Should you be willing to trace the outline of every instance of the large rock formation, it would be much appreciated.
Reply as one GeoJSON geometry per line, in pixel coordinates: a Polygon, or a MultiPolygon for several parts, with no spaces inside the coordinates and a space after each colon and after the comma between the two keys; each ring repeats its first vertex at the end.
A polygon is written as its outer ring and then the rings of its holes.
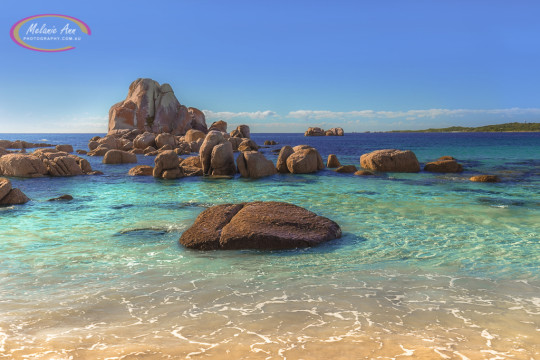
{"type": "Polygon", "coordinates": [[[232,137],[242,138],[246,138],[249,139],[250,137],[250,129],[248,125],[239,125],[236,129],[231,132],[230,135],[232,137]]]}
{"type": "Polygon", "coordinates": [[[154,161],[155,165],[153,171],[153,176],[157,178],[172,179],[179,178],[183,176],[182,171],[179,166],[180,164],[180,160],[175,152],[171,150],[167,150],[169,151],[164,151],[158,155],[156,157],[154,161]]]}
{"type": "Polygon", "coordinates": [[[277,171],[272,161],[265,158],[265,157],[262,153],[255,151],[247,151],[240,154],[237,159],[237,164],[238,170],[242,177],[255,179],[259,178],[273,175],[277,173],[277,171]]]}
{"type": "Polygon", "coordinates": [[[332,128],[328,130],[325,131],[325,135],[328,136],[344,136],[344,130],[340,127],[335,127],[337,128],[332,128]]]}
{"type": "Polygon", "coordinates": [[[323,242],[341,237],[341,230],[338,224],[329,219],[292,204],[280,202],[254,202],[250,203],[218,205],[205,210],[197,218],[194,224],[183,233],[179,241],[183,245],[189,248],[204,250],[225,249],[285,249],[315,246],[323,242]]]}
{"type": "Polygon", "coordinates": [[[32,143],[24,141],[18,140],[14,141],[4,140],[0,140],[0,148],[7,149],[25,149],[32,148],[49,147],[53,147],[54,145],[43,143],[32,143]]]}
{"type": "Polygon", "coordinates": [[[26,203],[30,200],[21,190],[17,188],[13,188],[10,180],[6,178],[0,178],[0,205],[17,205],[26,203]]]}
{"type": "Polygon", "coordinates": [[[408,150],[404,151],[393,149],[385,149],[383,150],[378,150],[361,156],[360,161],[360,165],[362,168],[372,170],[384,172],[420,172],[420,165],[414,153],[408,150]]]}
{"type": "Polygon", "coordinates": [[[125,129],[134,129],[156,133],[167,132],[177,136],[183,134],[195,125],[199,130],[203,130],[206,126],[204,114],[194,107],[190,110],[179,102],[169,84],[165,84],[161,85],[157,82],[151,79],[145,78],[140,78],[131,83],[126,99],[112,106],[109,112],[109,132],[125,129]]]}
{"type": "Polygon", "coordinates": [[[73,176],[93,173],[90,163],[86,159],[53,149],[39,149],[30,154],[10,154],[0,157],[0,173],[6,176],[25,177],[39,177],[47,175],[52,176],[73,176]]]}
{"type": "Polygon", "coordinates": [[[221,132],[212,130],[207,135],[200,149],[200,158],[204,175],[234,175],[236,172],[236,166],[234,162],[234,157],[232,144],[224,138],[221,132]]]}
{"type": "Polygon", "coordinates": [[[191,124],[192,129],[198,130],[207,133],[208,131],[204,113],[198,109],[197,108],[189,107],[188,110],[191,116],[192,121],[191,124]]]}

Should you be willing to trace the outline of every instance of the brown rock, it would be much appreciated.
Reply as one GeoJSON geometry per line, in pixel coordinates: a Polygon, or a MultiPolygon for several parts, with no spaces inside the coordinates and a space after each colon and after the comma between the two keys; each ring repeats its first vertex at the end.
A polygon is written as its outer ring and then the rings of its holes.
{"type": "Polygon", "coordinates": [[[207,136],[206,135],[203,131],[191,129],[186,132],[185,139],[184,141],[188,143],[195,142],[199,139],[203,139],[207,136]]]}
{"type": "Polygon", "coordinates": [[[26,203],[31,200],[18,188],[13,188],[5,197],[0,200],[0,205],[18,205],[26,203]]]}
{"type": "Polygon", "coordinates": [[[344,136],[344,130],[340,127],[335,127],[337,128],[332,128],[326,131],[325,134],[327,136],[344,136]]]}
{"type": "Polygon", "coordinates": [[[169,150],[173,150],[173,147],[171,145],[167,144],[165,145],[163,145],[160,149],[159,147],[158,152],[168,151],[169,150]]]}
{"type": "Polygon", "coordinates": [[[360,161],[361,168],[378,171],[391,172],[420,172],[420,166],[414,153],[408,150],[404,151],[392,149],[386,149],[384,150],[378,150],[361,156],[360,161]]]}
{"type": "Polygon", "coordinates": [[[265,142],[264,140],[264,145],[266,146],[277,145],[278,143],[276,141],[272,140],[266,140],[265,142]]]}
{"type": "Polygon", "coordinates": [[[137,165],[129,170],[128,175],[133,176],[153,176],[153,168],[152,166],[144,165],[137,165]]]}
{"type": "Polygon", "coordinates": [[[184,175],[184,176],[188,177],[195,176],[203,176],[203,173],[202,168],[193,166],[185,165],[187,166],[182,165],[180,166],[184,175]]]}
{"type": "Polygon", "coordinates": [[[373,175],[375,174],[371,172],[366,170],[359,170],[354,173],[354,175],[359,176],[368,176],[373,175]]]}
{"type": "Polygon", "coordinates": [[[83,171],[80,166],[76,159],[68,156],[56,156],[42,159],[43,163],[46,165],[49,175],[55,177],[61,177],[83,175],[83,171]]]}
{"type": "Polygon", "coordinates": [[[116,164],[135,163],[137,162],[137,158],[135,154],[126,151],[118,150],[109,150],[105,155],[103,159],[103,164],[116,164]]]}
{"type": "Polygon", "coordinates": [[[314,246],[318,245],[323,242],[341,237],[341,228],[333,221],[302,208],[291,204],[279,202],[255,202],[243,204],[230,204],[214,206],[202,212],[191,227],[183,233],[179,242],[186,247],[203,250],[226,249],[285,249],[314,246]]]}
{"type": "Polygon", "coordinates": [[[231,176],[236,173],[236,166],[234,160],[234,156],[231,142],[225,141],[224,143],[214,146],[211,156],[211,162],[210,166],[211,170],[211,175],[224,175],[231,176]]]}
{"type": "Polygon", "coordinates": [[[244,138],[242,142],[240,144],[239,143],[238,150],[243,152],[246,151],[256,151],[260,148],[259,147],[254,141],[250,139],[244,138]]]}
{"type": "Polygon", "coordinates": [[[335,154],[331,154],[328,156],[326,168],[339,168],[341,165],[336,155],[335,154]]]}
{"type": "Polygon", "coordinates": [[[338,167],[335,171],[339,173],[354,173],[358,171],[358,169],[353,165],[346,165],[338,167]]]}
{"type": "Polygon", "coordinates": [[[243,139],[238,137],[231,137],[227,140],[232,144],[233,148],[233,151],[238,151],[238,148],[243,141],[243,139]]]}
{"type": "Polygon", "coordinates": [[[437,159],[439,160],[457,160],[451,156],[443,156],[439,158],[437,159]]]}
{"type": "Polygon", "coordinates": [[[68,194],[64,194],[56,198],[52,198],[46,201],[69,201],[73,200],[73,198],[72,196],[68,194]]]}
{"type": "Polygon", "coordinates": [[[221,120],[220,119],[219,121],[212,123],[209,129],[209,131],[216,130],[222,132],[227,132],[227,124],[225,121],[221,120]]]}
{"type": "Polygon", "coordinates": [[[6,155],[10,153],[10,152],[5,149],[6,148],[0,147],[0,157],[4,155],[6,155]]]}
{"type": "Polygon", "coordinates": [[[145,149],[149,147],[151,147],[155,148],[156,144],[155,140],[156,136],[155,134],[148,132],[143,132],[145,133],[139,135],[134,139],[133,144],[134,148],[141,149],[145,149]]]}
{"type": "Polygon", "coordinates": [[[135,148],[129,151],[130,152],[134,154],[144,154],[144,150],[143,149],[135,148]]]}
{"type": "Polygon", "coordinates": [[[0,157],[0,173],[5,176],[26,177],[40,177],[47,174],[47,169],[46,167],[39,157],[33,155],[17,154],[8,154],[0,157]]]}
{"type": "Polygon", "coordinates": [[[76,149],[76,153],[80,155],[86,155],[87,153],[87,151],[78,149],[77,151],[76,149]]]}
{"type": "Polygon", "coordinates": [[[295,147],[297,150],[291,155],[287,159],[287,167],[289,172],[295,174],[302,174],[311,173],[315,172],[324,168],[320,155],[316,149],[310,147],[304,148],[295,147]]]}
{"type": "Polygon", "coordinates": [[[12,187],[11,182],[9,179],[5,178],[0,178],[0,200],[7,196],[10,191],[11,191],[12,187]]]}
{"type": "Polygon", "coordinates": [[[250,130],[248,125],[239,125],[236,129],[231,132],[230,135],[232,137],[245,138],[249,139],[250,137],[250,130]]]}
{"type": "Polygon", "coordinates": [[[492,183],[496,182],[500,182],[500,178],[498,176],[494,175],[476,175],[478,176],[473,176],[468,180],[475,182],[488,182],[492,183]]]}
{"type": "Polygon", "coordinates": [[[96,149],[100,144],[96,141],[91,141],[88,143],[88,147],[90,151],[92,151],[96,149]]]}
{"type": "Polygon", "coordinates": [[[238,170],[242,177],[255,179],[259,178],[273,175],[277,173],[276,168],[271,160],[266,159],[264,155],[256,151],[248,151],[240,154],[237,158],[237,164],[238,170]]]}
{"type": "Polygon", "coordinates": [[[448,173],[458,173],[463,171],[462,165],[458,163],[454,160],[439,160],[437,161],[428,163],[424,166],[424,170],[429,172],[448,173]]]}
{"type": "Polygon", "coordinates": [[[192,156],[187,158],[180,163],[181,166],[190,166],[200,168],[202,169],[202,164],[199,156],[192,156]]]}
{"type": "Polygon", "coordinates": [[[167,133],[163,133],[156,136],[155,141],[156,145],[158,149],[166,145],[170,145],[173,149],[176,145],[176,138],[171,134],[167,133]]]}
{"type": "Polygon", "coordinates": [[[170,151],[165,151],[156,156],[154,161],[155,165],[153,171],[153,176],[157,178],[163,177],[165,171],[170,171],[166,174],[167,178],[171,178],[172,175],[176,175],[181,176],[181,173],[176,172],[176,169],[180,169],[179,168],[180,161],[177,155],[174,151],[168,150],[170,151]]]}
{"type": "Polygon", "coordinates": [[[307,131],[305,132],[304,136],[325,136],[325,134],[324,130],[318,127],[309,127],[307,131]]]}
{"type": "Polygon", "coordinates": [[[72,153],[74,151],[72,146],[70,145],[56,145],[56,150],[68,153],[72,153]]]}

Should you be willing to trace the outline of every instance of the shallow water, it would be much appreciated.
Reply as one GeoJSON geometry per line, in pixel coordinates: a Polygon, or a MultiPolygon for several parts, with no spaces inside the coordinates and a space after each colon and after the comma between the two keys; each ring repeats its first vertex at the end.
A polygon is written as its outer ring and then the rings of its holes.
{"type": "MultiPolygon", "coordinates": [[[[378,358],[387,359],[402,356],[430,359],[528,359],[540,357],[540,134],[513,133],[509,134],[350,134],[344,137],[305,138],[295,134],[254,134],[255,142],[273,139],[281,144],[263,150],[269,159],[277,159],[270,151],[285,144],[311,144],[325,157],[335,152],[342,163],[358,164],[361,153],[383,148],[412,149],[423,163],[447,154],[458,158],[467,170],[462,174],[389,174],[372,177],[358,177],[325,170],[315,175],[279,175],[261,180],[217,180],[188,178],[171,181],[125,175],[132,165],[103,165],[100,158],[89,158],[94,169],[104,171],[104,176],[27,179],[12,178],[13,185],[22,189],[34,201],[22,206],[0,208],[0,358],[64,359],[151,359],[188,357],[322,359],[378,358]],[[215,204],[257,200],[281,200],[300,205],[340,223],[344,237],[316,248],[285,251],[194,251],[181,248],[177,239],[203,209],[215,204]],[[466,178],[477,173],[499,174],[504,181],[496,184],[471,183],[466,178]],[[72,202],[49,202],[45,200],[66,193],[75,196],[72,202]]],[[[5,135],[3,139],[68,143],[82,149],[91,135],[5,135]]],[[[139,164],[152,164],[153,158],[139,156],[139,164]]]]}

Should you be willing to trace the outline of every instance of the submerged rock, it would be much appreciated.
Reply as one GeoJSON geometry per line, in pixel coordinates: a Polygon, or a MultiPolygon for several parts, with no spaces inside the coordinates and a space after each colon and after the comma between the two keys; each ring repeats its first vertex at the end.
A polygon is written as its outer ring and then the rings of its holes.
{"type": "Polygon", "coordinates": [[[359,170],[354,173],[354,175],[359,176],[367,176],[376,175],[373,172],[365,170],[359,170]]]}
{"type": "Polygon", "coordinates": [[[458,173],[463,171],[463,166],[456,161],[452,159],[446,159],[444,160],[439,160],[432,162],[427,163],[424,167],[424,170],[429,172],[448,173],[458,173]]]}
{"type": "Polygon", "coordinates": [[[280,202],[251,202],[253,203],[229,204],[214,206],[202,212],[191,227],[183,233],[179,241],[183,245],[189,248],[204,250],[227,249],[286,249],[315,246],[323,242],[341,237],[341,230],[338,224],[329,219],[292,204],[280,202]]]}
{"type": "Polygon", "coordinates": [[[73,200],[73,196],[72,196],[68,194],[64,194],[56,198],[52,198],[46,201],[68,201],[73,200]]]}
{"type": "Polygon", "coordinates": [[[404,151],[393,149],[385,149],[383,150],[378,150],[361,156],[360,161],[361,167],[366,169],[384,172],[420,172],[420,165],[414,153],[408,150],[404,151]]]}
{"type": "Polygon", "coordinates": [[[469,178],[470,181],[477,182],[489,182],[491,183],[500,182],[500,178],[498,176],[494,175],[476,175],[478,176],[473,176],[469,178]]]}
{"type": "Polygon", "coordinates": [[[358,169],[353,165],[345,165],[338,167],[335,171],[338,173],[354,173],[358,171],[358,169]]]}
{"type": "Polygon", "coordinates": [[[137,165],[129,170],[128,175],[133,176],[153,176],[153,168],[152,166],[144,165],[137,165]]]}

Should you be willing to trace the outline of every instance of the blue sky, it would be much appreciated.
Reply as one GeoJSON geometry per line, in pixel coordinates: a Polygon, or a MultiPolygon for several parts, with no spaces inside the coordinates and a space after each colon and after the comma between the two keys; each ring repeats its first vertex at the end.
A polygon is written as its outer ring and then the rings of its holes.
{"type": "Polygon", "coordinates": [[[100,2],[48,1],[3,2],[1,13],[0,62],[0,132],[106,132],[108,111],[111,105],[125,98],[130,83],[138,77],[149,77],[161,83],[170,83],[181,103],[205,110],[209,123],[221,118],[232,124],[248,123],[254,132],[302,132],[309,126],[341,126],[347,131],[371,131],[467,125],[472,126],[513,121],[540,122],[540,3],[533,1],[266,1],[161,1],[157,2],[117,1],[100,2]],[[9,37],[10,27],[22,18],[43,13],[59,13],[79,18],[89,25],[93,33],[72,51],[53,53],[31,51],[16,45],[9,37]]]}

